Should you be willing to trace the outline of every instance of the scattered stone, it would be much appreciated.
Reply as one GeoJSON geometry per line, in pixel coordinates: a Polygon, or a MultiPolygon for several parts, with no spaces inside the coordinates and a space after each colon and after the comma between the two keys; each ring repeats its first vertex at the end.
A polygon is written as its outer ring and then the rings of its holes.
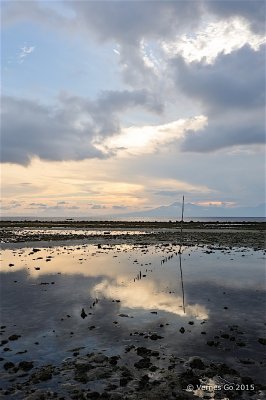
{"type": "Polygon", "coordinates": [[[260,344],[265,345],[266,345],[266,338],[259,338],[258,341],[260,344]]]}
{"type": "Polygon", "coordinates": [[[6,362],[3,366],[4,369],[7,370],[15,367],[15,364],[12,362],[6,362]]]}
{"type": "Polygon", "coordinates": [[[83,307],[81,313],[81,318],[84,319],[88,316],[87,315],[83,307]]]}
{"type": "Polygon", "coordinates": [[[14,341],[19,339],[21,336],[22,335],[18,335],[14,334],[12,335],[8,338],[10,341],[14,341]]]}
{"type": "Polygon", "coordinates": [[[221,338],[228,339],[229,339],[229,335],[225,333],[226,334],[221,334],[221,338]]]}
{"type": "Polygon", "coordinates": [[[46,381],[52,379],[52,374],[54,370],[54,367],[50,366],[52,365],[47,365],[49,366],[42,367],[39,371],[32,375],[32,378],[34,383],[38,383],[40,381],[46,381]]]}
{"type": "Polygon", "coordinates": [[[20,363],[19,361],[18,368],[24,370],[22,371],[27,371],[33,368],[33,362],[31,361],[21,361],[20,363]]]}
{"type": "Polygon", "coordinates": [[[134,364],[135,368],[140,369],[146,369],[150,367],[152,365],[150,361],[150,358],[143,358],[141,359],[137,362],[134,364]]]}
{"type": "Polygon", "coordinates": [[[155,334],[150,335],[150,337],[148,337],[152,340],[164,339],[163,338],[163,337],[155,333],[155,334]]]}
{"type": "Polygon", "coordinates": [[[182,326],[179,331],[180,331],[180,333],[184,334],[185,330],[184,326],[183,328],[182,326]]]}
{"type": "Polygon", "coordinates": [[[200,358],[194,358],[190,363],[190,367],[193,369],[198,369],[202,370],[205,369],[205,366],[203,362],[200,358]]]}

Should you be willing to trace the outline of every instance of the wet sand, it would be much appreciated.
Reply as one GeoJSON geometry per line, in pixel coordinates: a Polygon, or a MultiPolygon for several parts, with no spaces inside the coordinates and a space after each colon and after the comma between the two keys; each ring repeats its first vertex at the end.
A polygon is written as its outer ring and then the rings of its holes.
{"type": "Polygon", "coordinates": [[[180,255],[178,224],[157,224],[92,223],[85,225],[42,223],[9,224],[5,222],[2,226],[1,277],[1,384],[0,397],[15,399],[43,399],[50,398],[73,399],[193,399],[198,398],[231,399],[265,399],[265,257],[263,224],[185,224],[182,251],[180,255]]]}

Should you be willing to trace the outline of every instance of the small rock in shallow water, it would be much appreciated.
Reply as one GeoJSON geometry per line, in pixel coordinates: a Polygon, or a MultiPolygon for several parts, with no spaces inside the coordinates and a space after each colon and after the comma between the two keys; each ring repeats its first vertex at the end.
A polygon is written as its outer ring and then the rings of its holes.
{"type": "Polygon", "coordinates": [[[193,369],[201,369],[199,370],[205,369],[205,366],[203,362],[200,358],[194,358],[190,363],[190,367],[193,369]]]}
{"type": "Polygon", "coordinates": [[[3,366],[4,369],[7,370],[15,367],[15,364],[12,362],[6,362],[3,366]]]}
{"type": "Polygon", "coordinates": [[[33,362],[31,361],[21,361],[18,366],[18,368],[24,370],[22,371],[27,371],[33,368],[33,362]]]}
{"type": "Polygon", "coordinates": [[[149,358],[143,358],[134,364],[135,368],[140,369],[144,369],[148,368],[152,365],[149,358]]]}
{"type": "Polygon", "coordinates": [[[19,339],[21,336],[22,335],[18,335],[14,334],[12,335],[8,338],[10,341],[14,341],[19,339]]]}
{"type": "Polygon", "coordinates": [[[87,316],[86,312],[85,311],[83,307],[81,313],[81,318],[85,319],[87,316]]]}
{"type": "Polygon", "coordinates": [[[155,334],[152,334],[150,337],[151,340],[156,340],[164,338],[163,337],[159,335],[155,334]]]}
{"type": "Polygon", "coordinates": [[[181,327],[179,331],[181,331],[179,332],[183,334],[185,331],[184,327],[181,327]]]}

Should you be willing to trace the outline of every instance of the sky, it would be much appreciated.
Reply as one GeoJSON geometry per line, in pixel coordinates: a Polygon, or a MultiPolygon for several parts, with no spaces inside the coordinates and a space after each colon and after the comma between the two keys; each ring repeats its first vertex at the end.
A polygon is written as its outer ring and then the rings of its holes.
{"type": "Polygon", "coordinates": [[[265,0],[174,0],[75,1],[1,0],[1,76],[2,80],[1,121],[1,207],[3,216],[83,216],[112,215],[147,210],[181,200],[183,195],[188,202],[198,205],[233,207],[257,206],[265,201],[265,0]]]}

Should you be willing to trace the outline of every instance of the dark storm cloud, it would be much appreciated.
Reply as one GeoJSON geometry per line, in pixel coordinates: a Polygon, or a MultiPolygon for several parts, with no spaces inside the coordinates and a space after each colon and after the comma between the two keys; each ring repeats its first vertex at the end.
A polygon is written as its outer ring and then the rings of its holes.
{"type": "Polygon", "coordinates": [[[188,132],[182,144],[182,150],[204,152],[241,144],[250,144],[265,143],[265,116],[264,112],[265,96],[265,71],[264,46],[258,51],[252,50],[248,45],[227,55],[220,55],[214,64],[210,65],[200,62],[195,62],[188,64],[180,57],[172,61],[174,70],[176,86],[192,99],[197,102],[208,117],[208,126],[203,131],[195,132],[188,132]]]}
{"type": "Polygon", "coordinates": [[[265,113],[263,108],[259,111],[254,113],[250,112],[245,115],[237,113],[235,114],[225,114],[219,118],[210,118],[208,126],[203,131],[193,132],[192,131],[188,132],[184,140],[181,145],[181,149],[184,151],[208,152],[231,146],[261,144],[265,143],[265,113]]]}
{"type": "Polygon", "coordinates": [[[214,112],[225,109],[248,109],[263,105],[265,100],[265,49],[262,45],[260,51],[254,51],[248,45],[227,55],[219,55],[213,65],[211,65],[200,62],[193,62],[188,64],[180,57],[173,61],[175,76],[177,87],[182,89],[189,96],[199,102],[205,109],[214,112]]]}
{"type": "Polygon", "coordinates": [[[100,1],[96,2],[74,1],[69,1],[68,4],[75,12],[81,23],[83,22],[86,27],[94,30],[100,40],[105,40],[114,39],[120,43],[131,44],[135,43],[144,37],[148,38],[151,37],[160,39],[174,34],[184,28],[188,29],[197,24],[201,11],[201,1],[136,1],[100,1]]]}
{"type": "Polygon", "coordinates": [[[139,106],[144,107],[149,111],[160,112],[162,107],[158,100],[144,90],[139,91],[105,92],[95,101],[73,96],[61,94],[59,105],[48,107],[29,100],[15,98],[4,96],[2,102],[2,109],[1,128],[2,132],[1,143],[1,154],[2,162],[11,162],[25,165],[29,164],[32,157],[36,156],[42,159],[55,161],[68,160],[80,160],[88,158],[105,158],[113,155],[112,151],[104,154],[93,145],[94,140],[100,140],[105,137],[118,133],[120,129],[118,114],[129,108],[139,106]]]}
{"type": "Polygon", "coordinates": [[[239,16],[243,17],[249,21],[251,25],[251,29],[255,32],[259,32],[261,33],[265,32],[265,11],[266,5],[265,0],[232,0],[228,1],[222,0],[206,0],[205,3],[207,10],[221,18],[226,18],[234,16],[239,16]]]}

